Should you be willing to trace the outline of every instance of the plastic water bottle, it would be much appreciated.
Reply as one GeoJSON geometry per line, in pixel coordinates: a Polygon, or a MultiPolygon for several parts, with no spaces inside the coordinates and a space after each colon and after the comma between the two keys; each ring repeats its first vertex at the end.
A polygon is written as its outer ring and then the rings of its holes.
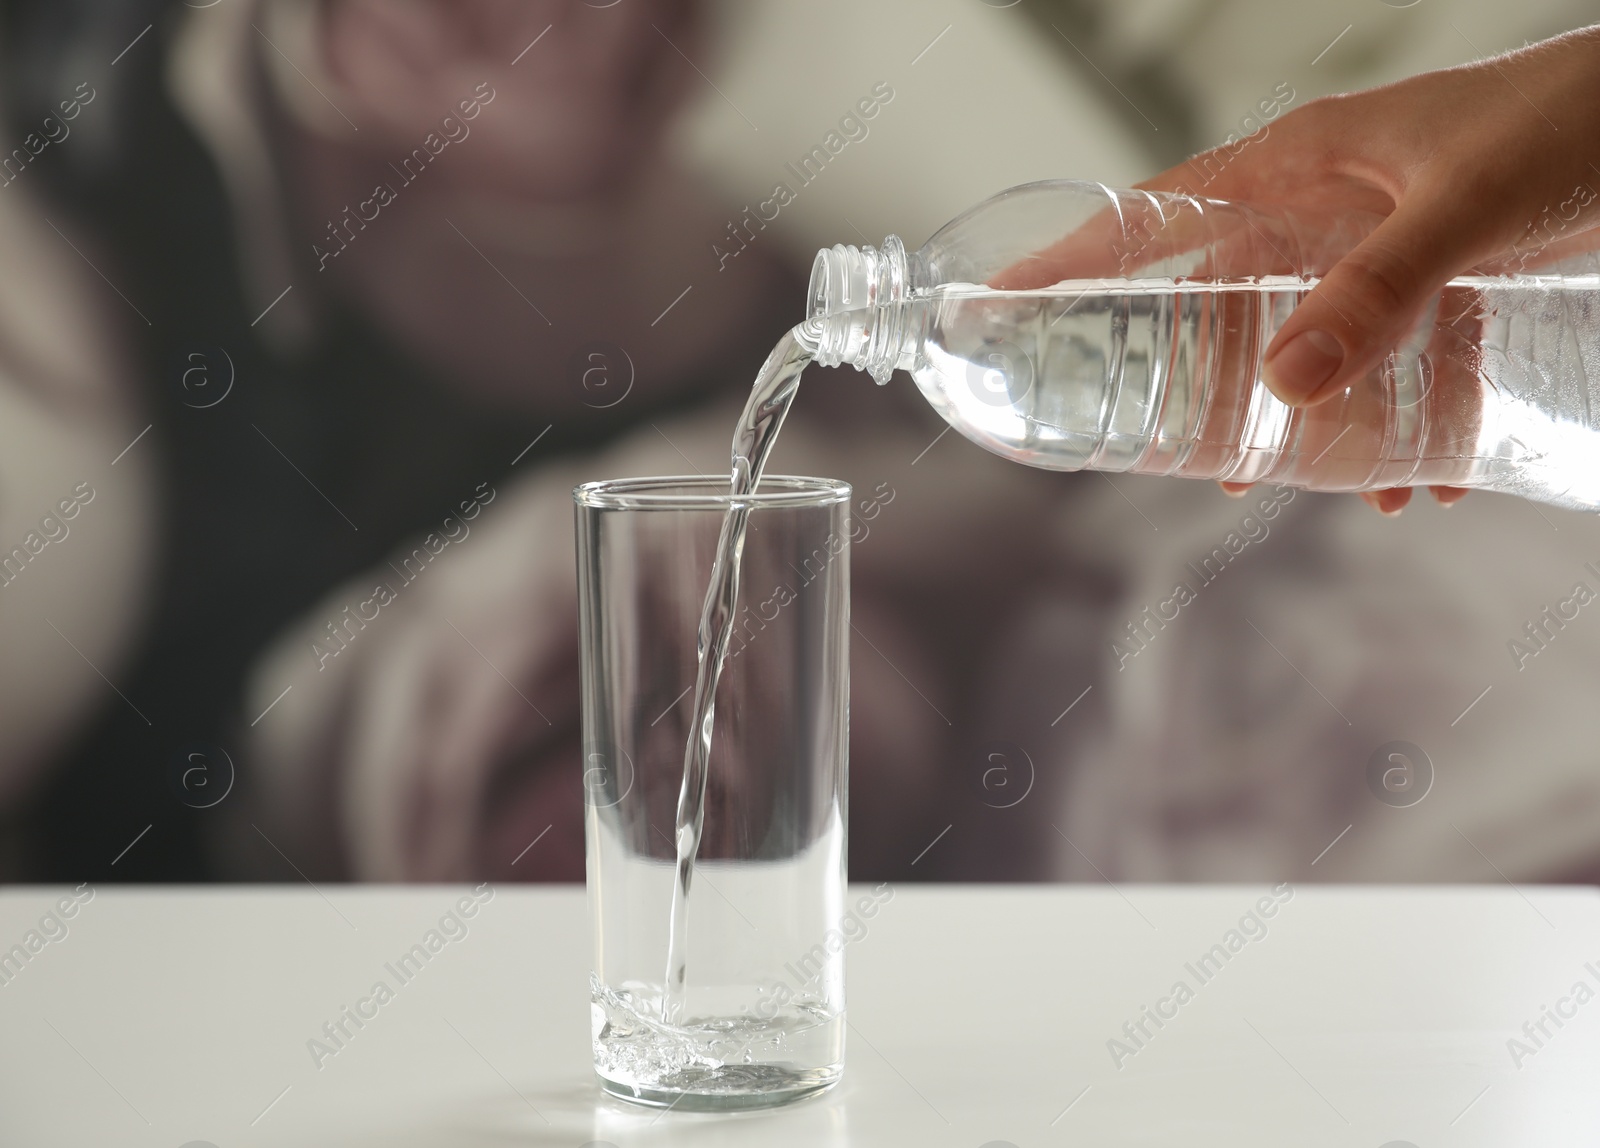
{"type": "Polygon", "coordinates": [[[979,445],[1018,462],[1054,470],[1094,469],[1350,491],[1436,483],[1496,490],[1571,508],[1600,510],[1600,427],[1589,380],[1600,380],[1600,261],[1591,256],[1535,271],[1511,265],[1450,281],[1409,336],[1379,367],[1315,408],[1290,408],[1262,383],[1262,359],[1271,339],[1319,277],[1378,222],[1365,216],[1316,221],[1190,196],[1116,190],[1092,183],[1055,181],[1011,188],[956,218],[913,254],[893,235],[879,248],[838,246],[818,252],[812,275],[808,319],[799,329],[823,365],[852,365],[883,383],[902,368],[949,424],[979,445]]]}

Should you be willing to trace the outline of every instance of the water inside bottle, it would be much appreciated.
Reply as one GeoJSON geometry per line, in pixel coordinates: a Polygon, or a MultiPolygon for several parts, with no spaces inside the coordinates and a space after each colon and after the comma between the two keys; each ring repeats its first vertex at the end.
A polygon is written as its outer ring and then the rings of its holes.
{"type": "Polygon", "coordinates": [[[916,383],[947,421],[990,451],[1032,466],[1061,470],[1093,469],[1289,485],[1333,492],[1435,483],[1480,486],[1575,508],[1600,509],[1600,420],[1590,404],[1588,379],[1600,379],[1600,275],[1524,275],[1507,277],[1461,276],[1445,286],[1438,305],[1384,363],[1335,397],[1312,407],[1288,407],[1261,382],[1263,354],[1278,330],[1318,280],[1293,275],[1227,281],[1162,279],[1066,281],[1037,291],[999,291],[977,284],[944,284],[922,293],[912,304],[927,309],[916,383]]]}

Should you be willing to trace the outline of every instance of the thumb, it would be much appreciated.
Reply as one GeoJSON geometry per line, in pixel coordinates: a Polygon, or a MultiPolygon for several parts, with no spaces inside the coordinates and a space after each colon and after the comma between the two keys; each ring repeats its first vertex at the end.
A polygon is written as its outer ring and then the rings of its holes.
{"type": "Polygon", "coordinates": [[[1473,263],[1478,253],[1474,235],[1430,197],[1411,195],[1360,244],[1337,263],[1299,305],[1268,346],[1264,366],[1265,382],[1271,391],[1289,405],[1311,405],[1330,397],[1380,363],[1411,330],[1423,308],[1450,278],[1473,263]]]}

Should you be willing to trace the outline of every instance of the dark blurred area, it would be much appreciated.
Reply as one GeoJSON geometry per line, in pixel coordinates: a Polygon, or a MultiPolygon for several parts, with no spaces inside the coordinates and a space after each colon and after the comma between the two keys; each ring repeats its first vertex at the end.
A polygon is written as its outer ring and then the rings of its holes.
{"type": "MultiPolygon", "coordinates": [[[[247,666],[274,634],[340,581],[380,561],[404,539],[445,518],[482,483],[500,484],[522,448],[536,438],[545,456],[584,450],[748,376],[782,327],[775,268],[753,304],[736,308],[752,323],[733,338],[700,347],[692,378],[662,378],[619,411],[593,414],[566,377],[568,361],[600,333],[633,345],[639,333],[624,309],[589,311],[548,338],[526,329],[536,313],[456,316],[443,282],[415,303],[453,333],[444,343],[411,344],[397,317],[365,302],[342,266],[318,283],[317,264],[299,253],[316,243],[339,250],[315,221],[349,209],[326,192],[339,167],[268,107],[262,123],[287,229],[314,237],[291,256],[310,331],[265,338],[237,233],[261,221],[239,218],[216,160],[173,104],[167,83],[177,26],[197,4],[8,4],[5,14],[7,105],[19,135],[45,119],[82,74],[95,77],[75,133],[28,164],[27,184],[77,237],[89,263],[107,269],[129,307],[103,317],[125,336],[128,397],[151,428],[137,446],[152,458],[150,494],[160,511],[140,624],[118,677],[138,706],[111,697],[72,733],[23,827],[26,873],[59,879],[92,866],[133,821],[162,824],[106,877],[169,880],[207,876],[196,827],[203,816],[173,793],[167,777],[192,749],[227,745],[251,716],[238,712],[247,666]],[[153,25],[113,68],[84,66],[85,57],[110,57],[153,25]],[[491,350],[470,345],[487,328],[502,331],[491,350]],[[543,387],[520,386],[529,374],[549,377],[543,387]]],[[[609,154],[593,159],[565,188],[566,168],[503,173],[484,163],[461,180],[526,180],[579,207],[610,192],[628,173],[605,169],[642,161],[609,154]]],[[[615,109],[621,131],[643,137],[610,143],[618,153],[643,148],[682,85],[654,83],[637,108],[615,109]]],[[[448,276],[415,246],[384,274],[448,276]]],[[[661,4],[654,18],[688,35],[686,5],[661,4]]],[[[265,81],[254,51],[239,94],[260,98],[265,81]]],[[[659,365],[641,350],[637,369],[661,376],[659,365]]],[[[550,312],[570,319],[576,301],[556,301],[550,312]]],[[[666,372],[689,375],[667,352],[666,372]]],[[[458,46],[466,54],[485,46],[473,39],[458,46]]]]}
{"type": "MultiPolygon", "coordinates": [[[[946,218],[1005,184],[1058,174],[1127,183],[1243,129],[1257,98],[1289,78],[1299,100],[1469,58],[1449,18],[1492,51],[1577,24],[1575,4],[1463,15],[1348,2],[1308,10],[1196,0],[1147,11],[1085,0],[880,5],[546,0],[215,0],[211,3],[10,0],[0,3],[0,95],[6,135],[0,230],[10,280],[0,299],[0,545],[15,559],[0,590],[0,877],[52,881],[583,879],[570,486],[620,474],[719,472],[742,393],[773,342],[802,315],[808,250],[900,232],[914,245],[946,218]],[[876,82],[894,96],[770,228],[740,221],[876,82]]],[[[1593,522],[1492,498],[1387,524],[1340,500],[1300,495],[1245,561],[1130,666],[1113,652],[1115,635],[1256,508],[1199,485],[1025,472],[957,439],[908,386],[812,371],[774,469],[843,477],[881,502],[881,522],[856,551],[850,851],[854,879],[1494,880],[1576,880],[1600,862],[1600,791],[1584,704],[1597,639],[1578,633],[1527,674],[1507,664],[1505,642],[1597,554],[1593,522]],[[1432,800],[1399,807],[1368,784],[1372,756],[1397,740],[1424,749],[1432,800]],[[1453,718],[1488,684],[1475,726],[1453,718]]]]}

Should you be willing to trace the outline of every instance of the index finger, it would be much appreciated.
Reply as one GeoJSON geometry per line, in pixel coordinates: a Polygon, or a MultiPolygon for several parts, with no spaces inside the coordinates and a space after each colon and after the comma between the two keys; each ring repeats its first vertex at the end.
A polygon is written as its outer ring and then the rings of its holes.
{"type": "Polygon", "coordinates": [[[1370,230],[1370,223],[1353,224],[1342,220],[1335,226],[1306,222],[1289,213],[1203,198],[1182,192],[1146,188],[1118,191],[1096,184],[1078,184],[1085,194],[1102,194],[1107,204],[1062,238],[1013,263],[991,278],[987,286],[1002,290],[1035,290],[1071,281],[1099,283],[1137,279],[1229,281],[1253,279],[1269,275],[1303,276],[1322,273],[1370,230]]]}

